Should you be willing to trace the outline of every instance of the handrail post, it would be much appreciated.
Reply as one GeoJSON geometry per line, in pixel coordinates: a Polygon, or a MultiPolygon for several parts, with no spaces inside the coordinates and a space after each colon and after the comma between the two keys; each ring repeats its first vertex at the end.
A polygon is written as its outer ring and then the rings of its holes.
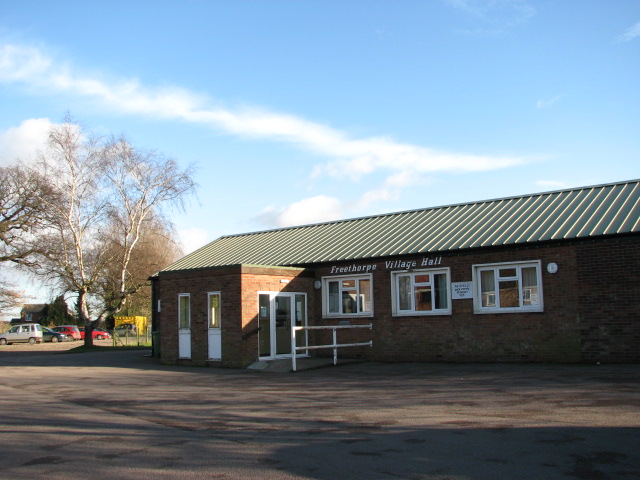
{"type": "Polygon", "coordinates": [[[295,326],[292,326],[291,331],[291,345],[292,365],[292,369],[295,373],[297,367],[296,356],[296,330],[295,326]]]}

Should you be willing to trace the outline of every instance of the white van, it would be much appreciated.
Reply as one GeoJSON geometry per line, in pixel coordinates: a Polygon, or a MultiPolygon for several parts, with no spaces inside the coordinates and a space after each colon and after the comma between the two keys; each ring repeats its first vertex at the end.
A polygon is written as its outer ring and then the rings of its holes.
{"type": "Polygon", "coordinates": [[[33,344],[42,342],[43,338],[42,328],[40,324],[16,324],[7,332],[0,335],[0,345],[23,342],[33,344]]]}

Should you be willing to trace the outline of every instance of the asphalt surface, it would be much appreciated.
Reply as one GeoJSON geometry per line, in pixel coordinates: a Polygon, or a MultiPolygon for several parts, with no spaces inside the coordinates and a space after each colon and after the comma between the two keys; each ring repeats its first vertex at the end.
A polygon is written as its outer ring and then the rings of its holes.
{"type": "Polygon", "coordinates": [[[60,352],[70,345],[0,346],[0,480],[68,479],[275,479],[435,479],[439,480],[520,479],[640,479],[640,365],[351,364],[290,373],[283,372],[163,366],[145,350],[75,354],[60,352]]]}

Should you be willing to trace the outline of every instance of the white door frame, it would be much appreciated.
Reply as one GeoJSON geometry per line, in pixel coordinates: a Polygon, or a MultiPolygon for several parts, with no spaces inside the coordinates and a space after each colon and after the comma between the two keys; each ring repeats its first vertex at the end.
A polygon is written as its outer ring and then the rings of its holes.
{"type": "MultiPolygon", "coordinates": [[[[268,336],[270,344],[270,354],[259,356],[260,359],[291,358],[291,342],[292,326],[305,326],[308,324],[307,317],[307,295],[303,292],[283,292],[262,291],[258,292],[258,298],[262,295],[269,295],[269,307],[270,311],[267,313],[270,319],[268,336]],[[288,325],[283,328],[278,326],[278,320],[276,308],[278,299],[282,300],[284,297],[289,299],[288,325]],[[296,300],[303,300],[304,304],[304,311],[299,311],[296,300]],[[287,352],[283,353],[277,353],[278,349],[278,339],[280,339],[280,349],[286,348],[287,352]]],[[[307,336],[307,330],[297,333],[297,339],[303,339],[303,345],[308,345],[307,336]]],[[[307,353],[297,353],[297,357],[307,356],[307,353]]],[[[259,330],[259,335],[264,335],[263,330],[259,330]]],[[[264,314],[265,312],[261,312],[258,317],[264,314]]]]}
{"type": "Polygon", "coordinates": [[[191,359],[191,322],[190,299],[190,294],[187,293],[178,295],[178,359],[191,359]],[[183,299],[186,298],[186,305],[184,305],[185,309],[183,311],[183,299]]]}

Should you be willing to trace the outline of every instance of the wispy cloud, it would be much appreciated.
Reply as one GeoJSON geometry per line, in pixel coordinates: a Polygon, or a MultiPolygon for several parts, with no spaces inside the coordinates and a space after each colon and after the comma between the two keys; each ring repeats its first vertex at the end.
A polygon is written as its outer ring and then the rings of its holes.
{"type": "Polygon", "coordinates": [[[467,29],[463,33],[478,35],[499,35],[526,22],[536,14],[535,8],[526,0],[491,0],[487,1],[469,0],[444,0],[447,4],[475,20],[477,26],[471,30],[467,29]]]}
{"type": "Polygon", "coordinates": [[[236,135],[265,138],[297,145],[329,157],[331,161],[315,169],[315,174],[325,173],[330,175],[345,174],[365,175],[380,169],[403,171],[410,169],[420,172],[448,171],[465,172],[503,168],[520,164],[525,160],[518,157],[498,157],[445,152],[399,142],[389,138],[374,137],[355,139],[340,131],[293,115],[271,112],[256,108],[225,109],[205,106],[211,102],[204,97],[179,88],[158,88],[148,87],[135,80],[108,82],[100,79],[74,74],[69,67],[59,65],[36,48],[11,45],[5,45],[0,48],[0,83],[18,83],[44,90],[71,93],[101,102],[104,106],[125,113],[184,120],[188,122],[208,125],[236,135]]]}
{"type": "Polygon", "coordinates": [[[541,99],[537,101],[536,106],[537,109],[543,109],[548,108],[554,104],[561,99],[561,95],[558,95],[550,99],[541,99]]]}
{"type": "MultiPolygon", "coordinates": [[[[241,137],[266,139],[291,144],[324,156],[326,160],[315,166],[311,173],[311,177],[326,176],[356,180],[360,177],[380,172],[388,179],[378,188],[366,193],[356,205],[366,205],[378,199],[387,199],[399,194],[403,187],[400,180],[435,172],[451,172],[460,173],[486,171],[511,167],[525,163],[527,159],[515,156],[496,156],[444,151],[397,141],[389,137],[353,138],[345,132],[293,115],[256,108],[220,108],[212,99],[178,87],[159,88],[145,85],[136,79],[114,80],[84,75],[62,62],[57,61],[40,49],[22,45],[0,44],[0,83],[13,84],[42,93],[53,94],[62,93],[90,100],[102,108],[120,113],[176,120],[203,125],[241,137]]],[[[293,204],[275,213],[275,219],[279,225],[292,224],[293,219],[305,221],[305,214],[313,209],[315,216],[308,221],[333,220],[343,213],[344,207],[335,199],[317,196],[293,204]]]]}
{"type": "Polygon", "coordinates": [[[631,27],[623,34],[617,37],[617,42],[628,42],[640,37],[640,22],[638,22],[631,27]]]}

